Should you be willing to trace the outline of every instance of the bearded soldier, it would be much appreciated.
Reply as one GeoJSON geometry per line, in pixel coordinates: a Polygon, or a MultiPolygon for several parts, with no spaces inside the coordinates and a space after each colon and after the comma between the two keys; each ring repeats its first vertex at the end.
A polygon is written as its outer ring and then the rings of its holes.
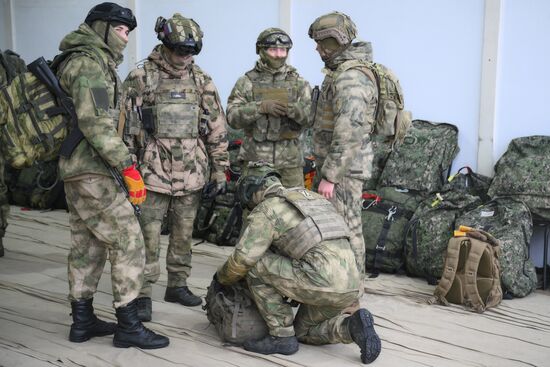
{"type": "Polygon", "coordinates": [[[80,27],[64,37],[59,47],[65,58],[58,70],[61,86],[72,98],[78,119],[78,129],[82,132],[83,138],[69,158],[61,157],[59,162],[60,176],[63,180],[70,217],[71,245],[68,261],[68,273],[73,322],[69,337],[71,342],[83,342],[93,337],[115,333],[113,343],[118,347],[134,346],[146,349],[166,347],[169,343],[168,338],[156,334],[143,326],[137,315],[137,305],[136,300],[142,285],[145,260],[144,243],[139,224],[130,203],[111,175],[109,168],[120,172],[128,189],[130,201],[136,206],[145,200],[145,189],[142,179],[133,162],[128,149],[117,134],[120,82],[115,68],[122,60],[129,33],[137,24],[131,10],[112,3],[106,2],[93,7],[80,27]],[[114,303],[118,325],[102,321],[95,316],[92,301],[107,258],[111,264],[111,275],[114,303]]]}
{"type": "Polygon", "coordinates": [[[271,164],[280,171],[284,187],[303,186],[303,156],[299,136],[304,129],[312,125],[309,118],[311,102],[311,90],[308,82],[301,78],[296,69],[285,63],[292,45],[292,41],[288,34],[279,28],[269,28],[260,33],[256,43],[256,52],[260,57],[254,68],[238,79],[229,97],[227,106],[228,122],[231,127],[244,130],[245,136],[238,157],[243,166],[243,176],[247,174],[248,162],[262,161],[271,164]]]}
{"type": "Polygon", "coordinates": [[[369,143],[377,104],[377,88],[369,76],[361,70],[363,63],[371,60],[371,51],[370,44],[363,42],[351,43],[356,36],[356,27],[348,15],[333,11],[316,19],[309,28],[309,35],[317,44],[317,50],[325,66],[325,76],[316,110],[313,128],[313,142],[319,181],[317,191],[334,204],[338,212],[343,216],[351,231],[350,241],[355,255],[358,268],[361,272],[365,271],[365,252],[361,220],[361,199],[363,184],[370,175],[373,157],[372,147],[369,143]]]}
{"type": "Polygon", "coordinates": [[[203,32],[194,20],[175,13],[169,20],[159,16],[155,28],[158,39],[163,42],[153,49],[143,66],[131,71],[125,82],[126,107],[129,116],[128,135],[128,144],[138,157],[139,164],[148,192],[148,199],[143,205],[140,220],[146,246],[145,281],[138,300],[140,319],[146,321],[151,320],[152,307],[151,302],[152,285],[160,278],[159,258],[161,225],[166,212],[170,226],[170,235],[166,263],[168,274],[168,282],[164,299],[168,302],[176,302],[186,306],[199,306],[203,300],[191,292],[186,283],[191,271],[191,245],[193,224],[200,201],[201,189],[210,181],[209,185],[217,193],[224,193],[226,189],[226,170],[229,166],[226,120],[217,90],[211,78],[194,63],[193,56],[201,52],[203,32]]]}
{"type": "Polygon", "coordinates": [[[222,290],[224,285],[231,285],[245,277],[258,309],[269,329],[269,335],[257,340],[246,340],[243,346],[246,350],[264,354],[292,354],[298,351],[298,341],[310,344],[347,343],[355,342],[361,348],[361,359],[363,363],[370,363],[378,357],[381,349],[380,339],[375,331],[372,315],[363,307],[351,315],[341,311],[355,302],[359,293],[360,276],[348,238],[349,232],[343,219],[330,202],[320,195],[302,188],[285,189],[281,184],[279,173],[266,166],[249,169],[249,176],[241,177],[237,193],[241,204],[252,210],[248,218],[248,222],[234,251],[214,276],[212,287],[222,290]],[[291,306],[286,300],[294,300],[300,304],[295,317],[291,306]]]}
{"type": "MultiPolygon", "coordinates": [[[[3,52],[0,49],[0,87],[10,83],[17,74],[26,71],[26,66],[23,60],[15,53],[10,50],[7,50],[3,52]]],[[[4,159],[0,153],[0,257],[4,256],[4,252],[3,239],[7,225],[7,218],[9,211],[9,205],[7,195],[8,190],[4,180],[4,159]]]]}

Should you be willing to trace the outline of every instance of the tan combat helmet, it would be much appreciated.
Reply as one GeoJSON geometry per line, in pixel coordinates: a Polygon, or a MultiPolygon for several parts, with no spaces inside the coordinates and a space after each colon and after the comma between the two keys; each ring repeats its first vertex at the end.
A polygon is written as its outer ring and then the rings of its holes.
{"type": "Polygon", "coordinates": [[[157,34],[157,38],[169,49],[182,56],[187,55],[195,55],[199,54],[202,48],[202,43],[203,33],[197,22],[190,18],[185,18],[179,13],[175,13],[170,19],[166,19],[161,16],[157,18],[155,26],[155,31],[157,34]]]}
{"type": "Polygon", "coordinates": [[[317,42],[329,38],[334,38],[340,46],[349,45],[356,36],[357,34],[357,30],[356,26],[349,16],[343,13],[337,12],[335,11],[318,17],[310,26],[308,33],[309,37],[313,39],[317,42]]]}

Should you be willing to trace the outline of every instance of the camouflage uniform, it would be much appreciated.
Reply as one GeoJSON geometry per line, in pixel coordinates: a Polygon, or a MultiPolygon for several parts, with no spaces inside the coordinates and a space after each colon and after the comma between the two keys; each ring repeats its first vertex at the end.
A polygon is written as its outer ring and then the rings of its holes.
{"type": "Polygon", "coordinates": [[[171,224],[167,259],[168,281],[167,288],[185,287],[191,270],[191,245],[193,224],[200,202],[200,193],[209,178],[213,181],[226,182],[225,171],[229,166],[226,120],[217,90],[211,78],[198,67],[190,55],[185,64],[176,67],[167,61],[167,50],[164,45],[157,45],[141,67],[131,71],[124,84],[128,119],[127,143],[138,156],[140,170],[147,188],[148,196],[142,207],[141,224],[146,246],[145,282],[140,296],[151,297],[151,288],[160,276],[159,256],[161,227],[164,215],[168,213],[168,220],[171,224]],[[139,108],[145,116],[150,110],[155,116],[155,128],[145,132],[146,127],[135,113],[139,108]]]}
{"type": "Polygon", "coordinates": [[[358,268],[364,272],[365,253],[361,219],[361,199],[363,183],[369,178],[373,159],[373,152],[370,138],[377,101],[377,90],[371,79],[362,71],[356,68],[347,69],[347,63],[353,63],[357,60],[371,60],[369,43],[358,42],[351,45],[329,63],[324,71],[325,77],[317,107],[316,116],[313,127],[313,140],[317,169],[317,178],[326,180],[335,184],[335,193],[331,200],[348,225],[352,233],[350,241],[355,254],[358,268]]]}
{"type": "MultiPolygon", "coordinates": [[[[26,66],[22,59],[20,59],[18,55],[9,50],[2,52],[0,50],[0,86],[7,84],[11,78],[13,78],[14,74],[26,71],[26,66]]],[[[9,211],[9,205],[7,195],[8,190],[4,179],[5,161],[0,153],[0,251],[3,256],[3,249],[2,238],[4,237],[7,224],[7,218],[9,211]]]]}
{"type": "MultiPolygon", "coordinates": [[[[300,186],[304,185],[302,168],[304,163],[301,145],[299,137],[303,130],[311,126],[311,122],[309,118],[311,105],[311,89],[308,82],[303,79],[292,66],[285,64],[278,68],[270,67],[261,55],[254,68],[238,79],[228,99],[227,112],[229,125],[236,129],[243,129],[245,134],[238,158],[242,163],[245,176],[248,162],[261,161],[270,163],[281,173],[283,185],[287,187],[300,186]],[[279,117],[266,114],[260,112],[261,101],[267,99],[279,100],[287,106],[287,115],[279,117]]],[[[273,31],[284,32],[275,28],[269,28],[261,34],[273,31]]]]}
{"type": "Polygon", "coordinates": [[[232,284],[245,277],[260,312],[267,324],[271,335],[279,337],[297,336],[298,340],[312,344],[341,343],[351,343],[352,339],[344,321],[349,315],[340,312],[355,301],[359,293],[360,275],[354,264],[354,255],[347,238],[341,236],[342,232],[347,235],[347,228],[333,207],[321,196],[305,189],[283,189],[280,184],[274,184],[267,189],[262,200],[252,211],[248,218],[248,223],[233,253],[217,273],[217,279],[222,284],[232,284]],[[303,207],[296,204],[300,200],[322,210],[315,210],[334,220],[328,222],[332,231],[344,231],[333,235],[331,240],[302,241],[310,245],[300,249],[305,254],[293,253],[298,246],[287,246],[295,236],[297,228],[312,230],[317,227],[302,214],[303,207]],[[291,307],[285,300],[288,298],[302,303],[295,318],[291,307]]]}
{"type": "Polygon", "coordinates": [[[83,22],[77,30],[70,33],[61,41],[60,51],[72,53],[61,65],[58,73],[62,87],[73,99],[78,119],[78,125],[85,138],[76,148],[70,158],[59,158],[60,177],[64,180],[68,207],[70,215],[71,247],[68,259],[68,274],[70,290],[69,299],[73,301],[92,298],[108,257],[111,263],[111,276],[115,308],[124,307],[138,296],[141,287],[145,258],[143,238],[140,227],[131,205],[111,176],[104,162],[120,171],[133,164],[128,149],[117,134],[116,127],[118,112],[120,83],[115,68],[122,60],[121,51],[107,45],[94,29],[83,22]]]}

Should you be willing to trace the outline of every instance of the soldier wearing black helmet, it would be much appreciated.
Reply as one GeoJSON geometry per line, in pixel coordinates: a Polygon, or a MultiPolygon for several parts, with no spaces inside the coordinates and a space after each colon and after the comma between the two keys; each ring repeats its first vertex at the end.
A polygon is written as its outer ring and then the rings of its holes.
{"type": "Polygon", "coordinates": [[[228,99],[227,112],[229,125],[236,129],[242,129],[245,135],[238,157],[243,166],[243,175],[247,174],[247,166],[248,162],[263,161],[273,165],[281,174],[284,187],[304,186],[303,171],[304,158],[299,137],[303,130],[311,126],[309,117],[311,105],[311,89],[307,81],[300,76],[295,68],[285,63],[289,52],[293,45],[291,38],[286,32],[278,28],[268,28],[259,34],[256,44],[256,53],[260,56],[254,68],[238,79],[228,99]]]}
{"type": "Polygon", "coordinates": [[[144,281],[138,300],[139,317],[143,321],[150,321],[152,317],[152,286],[160,277],[160,235],[163,218],[166,214],[171,225],[166,262],[168,277],[164,301],[180,303],[185,306],[199,306],[203,301],[189,289],[187,281],[191,273],[191,247],[193,224],[200,202],[201,191],[206,184],[215,187],[215,193],[223,193],[226,189],[226,178],[225,171],[229,166],[227,147],[226,119],[217,90],[211,77],[195,64],[193,56],[199,54],[202,48],[203,31],[194,20],[175,13],[170,19],[158,18],[155,27],[157,38],[163,43],[156,46],[143,64],[130,72],[124,83],[125,102],[129,119],[126,140],[132,151],[136,153],[148,193],[147,201],[143,204],[140,220],[146,247],[146,263],[144,281]]]}
{"type": "Polygon", "coordinates": [[[168,345],[169,340],[144,327],[138,318],[136,300],[142,284],[145,261],[143,238],[139,224],[129,200],[136,206],[145,200],[145,187],[128,149],[117,134],[117,127],[121,84],[116,71],[116,66],[121,63],[129,32],[138,26],[131,10],[112,3],[105,2],[93,7],[79,28],[65,36],[60,44],[63,60],[57,71],[62,88],[72,97],[78,119],[78,126],[84,137],[69,158],[61,157],[59,165],[61,178],[64,182],[67,201],[70,216],[71,246],[68,261],[69,297],[71,304],[73,321],[68,339],[73,342],[83,342],[93,337],[114,334],[113,344],[118,347],[160,348],[168,345]],[[102,321],[95,316],[92,303],[107,257],[111,264],[111,279],[114,302],[118,324],[102,321]],[[128,199],[116,184],[106,165],[121,172],[130,195],[128,199]]]}

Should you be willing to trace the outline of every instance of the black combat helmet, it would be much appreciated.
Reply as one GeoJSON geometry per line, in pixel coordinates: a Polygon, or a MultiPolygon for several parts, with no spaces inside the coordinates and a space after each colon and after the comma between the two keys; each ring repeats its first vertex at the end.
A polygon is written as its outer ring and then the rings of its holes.
{"type": "Polygon", "coordinates": [[[94,21],[100,20],[105,21],[109,23],[114,24],[118,23],[126,25],[129,29],[131,31],[137,27],[137,22],[135,17],[133,14],[131,9],[123,7],[115,3],[109,2],[104,2],[93,7],[89,12],[85,20],[85,23],[91,26],[94,21]]]}
{"type": "Polygon", "coordinates": [[[155,26],[155,31],[157,34],[157,38],[169,49],[182,56],[189,55],[198,55],[202,48],[203,42],[202,44],[203,33],[198,23],[192,19],[184,17],[179,13],[175,13],[169,20],[162,17],[158,17],[155,26]]]}
{"type": "Polygon", "coordinates": [[[251,162],[249,165],[249,169],[248,174],[240,177],[237,186],[237,196],[242,208],[250,207],[254,193],[261,189],[269,177],[276,177],[278,183],[281,178],[280,173],[270,165],[257,162],[251,162]]]}

